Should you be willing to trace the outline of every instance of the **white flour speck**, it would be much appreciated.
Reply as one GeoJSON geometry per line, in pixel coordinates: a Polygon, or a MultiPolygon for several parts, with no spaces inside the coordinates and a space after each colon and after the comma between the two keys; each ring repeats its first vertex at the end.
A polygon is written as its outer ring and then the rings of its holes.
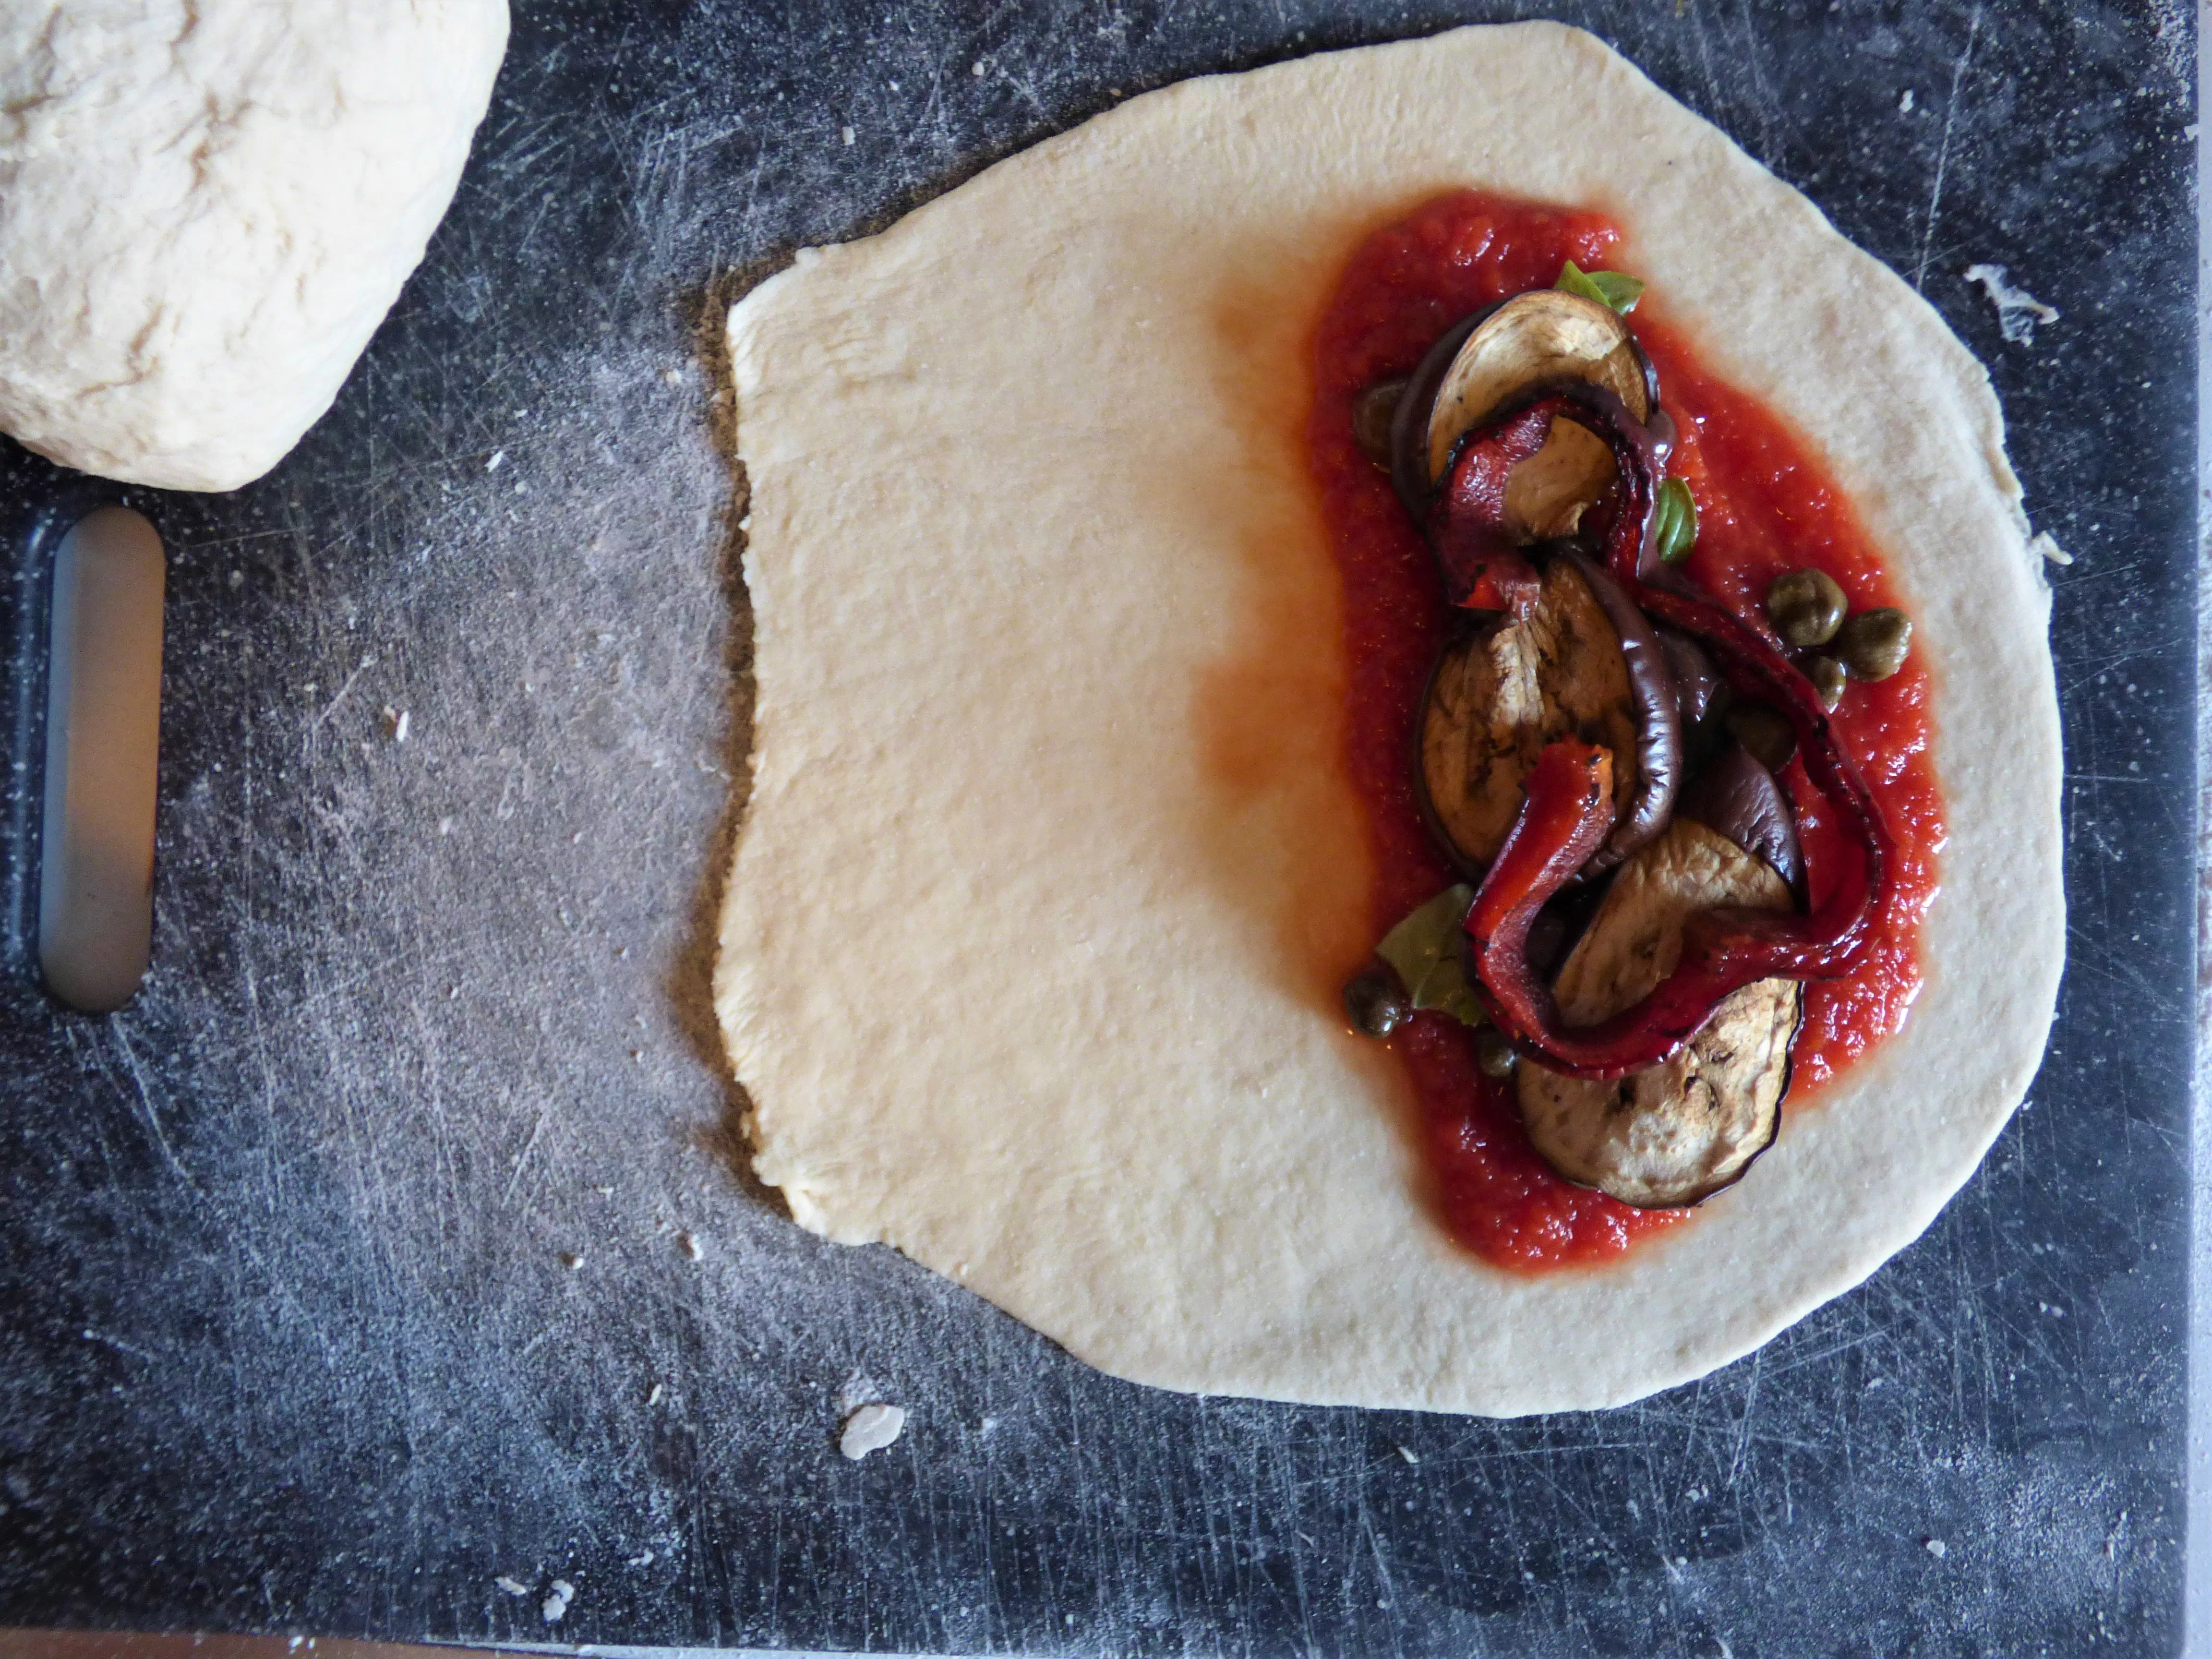
{"type": "Polygon", "coordinates": [[[552,1583],[548,1595],[541,1603],[541,1616],[546,1623],[557,1623],[563,1618],[575,1594],[574,1588],[568,1580],[556,1579],[552,1583]]]}
{"type": "Polygon", "coordinates": [[[2062,315],[2057,309],[2043,303],[2025,289],[2007,283],[2008,266],[1977,263],[1964,272],[1965,281],[1979,283],[1997,311],[2001,336],[2008,342],[2033,346],[2036,325],[2055,323],[2062,315]]]}
{"type": "Polygon", "coordinates": [[[841,1451],[847,1459],[857,1462],[871,1452],[891,1445],[902,1434],[907,1414],[903,1408],[894,1405],[872,1404],[861,1407],[845,1420],[839,1443],[841,1451]]]}

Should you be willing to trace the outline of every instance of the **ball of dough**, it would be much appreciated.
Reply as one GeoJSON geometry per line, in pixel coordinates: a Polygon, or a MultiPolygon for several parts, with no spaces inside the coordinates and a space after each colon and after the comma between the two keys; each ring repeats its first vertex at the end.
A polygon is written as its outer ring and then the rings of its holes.
{"type": "Polygon", "coordinates": [[[0,428],[40,453],[79,469],[130,482],[198,490],[234,489],[269,471],[324,411],[412,270],[451,199],[504,51],[509,23],[501,0],[0,0],[0,428]]]}

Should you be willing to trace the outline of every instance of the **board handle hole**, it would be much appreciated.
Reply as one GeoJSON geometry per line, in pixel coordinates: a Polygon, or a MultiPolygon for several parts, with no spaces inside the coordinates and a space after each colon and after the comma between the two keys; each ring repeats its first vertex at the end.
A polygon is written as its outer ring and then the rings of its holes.
{"type": "Polygon", "coordinates": [[[112,1012],[135,994],[150,960],[153,917],[152,888],[165,569],[161,540],[152,523],[134,510],[110,505],[79,519],[59,543],[53,571],[38,930],[39,962],[46,986],[61,1001],[87,1012],[112,1012]]]}

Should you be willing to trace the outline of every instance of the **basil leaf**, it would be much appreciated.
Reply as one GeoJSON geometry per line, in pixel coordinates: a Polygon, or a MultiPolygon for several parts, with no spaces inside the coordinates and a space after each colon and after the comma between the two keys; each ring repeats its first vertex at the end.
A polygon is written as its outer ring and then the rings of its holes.
{"type": "Polygon", "coordinates": [[[1398,973],[1415,1009],[1438,1011],[1470,1026],[1484,1023],[1486,1017],[1466,978],[1457,942],[1474,894],[1471,888],[1462,884],[1449,889],[1412,912],[1385,935],[1376,952],[1398,973]]]}
{"type": "Polygon", "coordinates": [[[1554,288],[1601,303],[1624,316],[1634,309],[1645,287],[1644,282],[1623,273],[1605,270],[1583,272],[1571,260],[1566,262],[1554,288]]]}
{"type": "Polygon", "coordinates": [[[1667,477],[1659,486],[1656,507],[1655,541],[1658,557],[1665,563],[1678,563],[1686,557],[1696,540],[1698,533],[1697,507],[1686,482],[1676,477],[1667,477]]]}
{"type": "Polygon", "coordinates": [[[1414,1001],[1415,1008],[1437,1011],[1472,1028],[1486,1023],[1487,1015],[1473,992],[1455,951],[1440,961],[1414,1001]]]}

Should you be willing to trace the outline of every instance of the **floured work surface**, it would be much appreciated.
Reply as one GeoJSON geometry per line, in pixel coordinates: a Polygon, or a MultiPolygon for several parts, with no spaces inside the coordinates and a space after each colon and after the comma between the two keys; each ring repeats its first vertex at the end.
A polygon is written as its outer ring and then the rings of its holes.
{"type": "MultiPolygon", "coordinates": [[[[0,1390],[0,1614],[4,1620],[556,1640],[1095,1652],[1352,1650],[1803,1650],[1847,1627],[1878,1652],[1949,1632],[1992,1650],[2171,1650],[2179,1546],[2181,1050],[2186,1024],[2187,408],[2184,63],[2177,43],[1960,4],[1902,22],[1850,8],[1770,35],[1667,7],[1574,14],[1767,161],[1929,297],[1996,375],[2032,507],[2078,561],[2055,575],[2074,938],[2052,1057],[1991,1160],[1917,1247],[1749,1362],[1626,1412],[1507,1424],[1182,1399],[1106,1380],[890,1252],[813,1241],[726,1175],[712,1038],[673,1012],[704,925],[669,900],[702,886],[729,791],[723,468],[707,435],[684,297],[708,270],[876,228],[994,158],[1147,86],[1288,53],[1339,15],[1080,14],[1045,33],[781,33],[727,11],[558,23],[526,12],[454,216],[328,422],[276,476],[233,499],[152,501],[173,550],[155,971],[144,1001],[104,1027],[54,1013],[15,972],[0,1006],[11,1152],[0,1177],[0,1297],[11,1355],[0,1390]],[[854,1463],[838,1454],[839,1394],[857,1370],[909,1413],[898,1442],[854,1463]],[[1987,263],[2063,314],[2014,343],[1966,266],[1987,263]],[[2114,386],[2130,388],[2129,442],[2104,441],[2114,386]],[[557,1626],[541,1616],[556,1577],[575,1590],[557,1626]]],[[[53,476],[13,460],[11,494],[53,476]]]]}

